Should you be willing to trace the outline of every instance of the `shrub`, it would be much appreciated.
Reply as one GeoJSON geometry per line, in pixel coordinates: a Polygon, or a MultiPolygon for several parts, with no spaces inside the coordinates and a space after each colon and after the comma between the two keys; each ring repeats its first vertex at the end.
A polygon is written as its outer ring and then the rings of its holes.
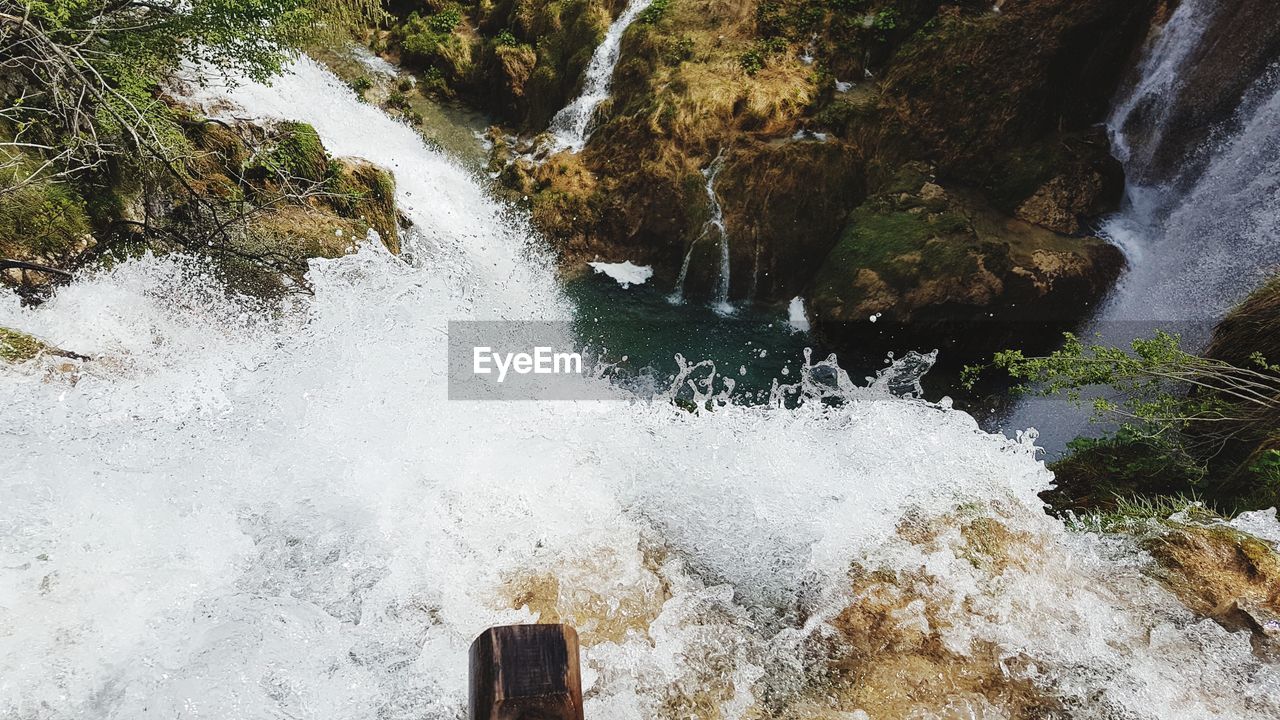
{"type": "Polygon", "coordinates": [[[449,7],[428,17],[426,23],[431,32],[438,34],[451,34],[461,21],[461,15],[458,7],[449,7]]]}
{"type": "MultiPolygon", "coordinates": [[[[1178,335],[1159,331],[1152,337],[1135,339],[1127,349],[1096,345],[1088,346],[1069,333],[1063,348],[1045,357],[1028,357],[1019,351],[997,352],[993,362],[1019,384],[1014,390],[1042,395],[1063,395],[1072,402],[1081,403],[1087,388],[1110,388],[1111,394],[1091,400],[1096,418],[1122,421],[1120,428],[1104,438],[1073,441],[1072,455],[1055,465],[1061,484],[1078,486],[1077,495],[1118,484],[1148,492],[1213,491],[1212,497],[1234,508],[1263,507],[1280,499],[1280,462],[1276,458],[1276,427],[1280,425],[1280,368],[1254,352],[1240,365],[1183,351],[1178,335]]],[[[965,378],[970,386],[982,369],[966,367],[965,378]]]]}
{"type": "Polygon", "coordinates": [[[653,0],[650,5],[641,12],[637,19],[642,23],[651,25],[655,24],[661,20],[665,14],[670,4],[670,0],[653,0]]]}

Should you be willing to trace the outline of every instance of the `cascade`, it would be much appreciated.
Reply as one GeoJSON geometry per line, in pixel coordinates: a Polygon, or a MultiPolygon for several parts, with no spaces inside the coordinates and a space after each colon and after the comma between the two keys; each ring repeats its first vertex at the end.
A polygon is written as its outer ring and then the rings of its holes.
{"type": "MultiPolygon", "coordinates": [[[[1280,266],[1280,65],[1255,80],[1230,122],[1231,132],[1215,136],[1205,148],[1164,148],[1190,157],[1194,149],[1206,161],[1192,164],[1177,177],[1152,181],[1158,148],[1167,145],[1162,134],[1195,56],[1209,34],[1218,6],[1209,0],[1189,0],[1181,4],[1152,43],[1140,65],[1136,81],[1120,96],[1107,123],[1115,154],[1124,164],[1127,181],[1122,210],[1106,221],[1100,232],[1123,249],[1129,264],[1125,274],[1081,335],[1122,347],[1160,327],[1181,333],[1190,352],[1203,348],[1216,321],[1280,266]]],[[[1061,449],[1069,439],[1089,428],[1084,412],[1035,400],[1022,404],[1005,425],[1016,429],[1035,424],[1050,451],[1061,449]]]]}
{"type": "Polygon", "coordinates": [[[730,281],[730,252],[729,239],[724,223],[722,207],[715,189],[715,184],[724,164],[722,152],[701,172],[706,180],[704,187],[708,202],[708,217],[684,256],[674,292],[668,297],[672,303],[679,304],[684,301],[684,287],[694,251],[700,241],[713,236],[717,239],[718,273],[715,294],[712,301],[712,308],[720,315],[731,315],[736,311],[729,301],[730,281]]]}
{"type": "Polygon", "coordinates": [[[602,42],[595,49],[584,75],[583,86],[580,94],[554,115],[550,126],[557,148],[579,153],[589,139],[597,108],[608,98],[614,70],[620,58],[622,37],[626,30],[650,4],[653,0],[630,0],[622,14],[611,23],[602,42]]]}

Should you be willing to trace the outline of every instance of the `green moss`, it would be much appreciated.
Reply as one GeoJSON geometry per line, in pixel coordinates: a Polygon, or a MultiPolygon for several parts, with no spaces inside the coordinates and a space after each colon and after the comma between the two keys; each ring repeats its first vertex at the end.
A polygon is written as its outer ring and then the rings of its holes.
{"type": "Polygon", "coordinates": [[[855,305],[863,299],[855,288],[854,279],[862,269],[872,270],[892,288],[912,286],[924,278],[946,275],[964,275],[977,271],[976,261],[970,252],[975,240],[964,217],[951,211],[931,213],[921,207],[893,207],[881,200],[868,203],[854,211],[843,234],[824,262],[815,279],[816,295],[830,301],[835,300],[842,304],[855,305]]]}
{"type": "Polygon", "coordinates": [[[329,205],[342,217],[363,222],[377,231],[386,246],[393,252],[399,252],[397,218],[395,204],[395,180],[388,171],[366,162],[347,160],[335,160],[331,172],[329,205]]]}
{"type": "Polygon", "coordinates": [[[298,178],[316,182],[326,179],[329,171],[329,157],[318,134],[311,125],[299,122],[285,122],[277,126],[276,135],[270,147],[253,159],[252,166],[270,176],[286,178],[298,178]]]}
{"type": "Polygon", "coordinates": [[[658,23],[664,16],[670,4],[670,0],[653,0],[647,8],[639,14],[638,19],[639,22],[650,25],[658,23]]]}
{"type": "Polygon", "coordinates": [[[62,183],[50,181],[39,181],[25,186],[17,190],[0,195],[0,255],[17,259],[40,259],[53,260],[66,259],[80,250],[90,232],[90,223],[83,200],[73,189],[62,183]]]}
{"type": "Polygon", "coordinates": [[[43,352],[49,349],[48,345],[30,335],[8,328],[0,327],[0,360],[15,364],[25,362],[34,358],[43,352]]]}

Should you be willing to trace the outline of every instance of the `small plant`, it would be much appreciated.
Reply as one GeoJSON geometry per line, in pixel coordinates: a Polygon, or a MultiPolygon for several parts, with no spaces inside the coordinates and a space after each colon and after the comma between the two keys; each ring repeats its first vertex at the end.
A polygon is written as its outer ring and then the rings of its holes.
{"type": "Polygon", "coordinates": [[[671,40],[667,43],[664,49],[663,58],[666,63],[671,66],[677,66],[684,62],[691,60],[694,56],[695,44],[694,40],[690,37],[686,36],[682,36],[676,39],[671,40]]]}
{"type": "Polygon", "coordinates": [[[397,83],[397,90],[402,93],[406,93],[410,91],[415,87],[415,83],[412,77],[408,76],[402,76],[397,83]]]}
{"type": "Polygon", "coordinates": [[[408,110],[410,106],[407,96],[403,93],[397,90],[390,93],[385,102],[386,106],[393,109],[404,110],[408,110]]]}
{"type": "Polygon", "coordinates": [[[367,75],[362,75],[352,79],[349,83],[350,86],[356,93],[361,95],[373,87],[373,82],[367,75]]]}
{"type": "Polygon", "coordinates": [[[1194,493],[1184,494],[1148,496],[1128,495],[1115,495],[1113,508],[1107,511],[1087,514],[1075,520],[1070,526],[1076,530],[1126,533],[1141,532],[1173,517],[1197,523],[1206,524],[1229,519],[1194,493]]]}
{"type": "Polygon", "coordinates": [[[787,40],[783,37],[777,36],[773,36],[761,41],[759,46],[762,51],[767,54],[778,54],[786,51],[788,44],[787,40]]]}
{"type": "Polygon", "coordinates": [[[893,8],[884,8],[875,14],[872,24],[873,28],[883,33],[897,28],[897,10],[893,8]]]}
{"type": "Polygon", "coordinates": [[[496,46],[501,47],[513,47],[518,46],[519,42],[515,35],[508,29],[502,29],[495,37],[494,41],[496,46]]]}
{"type": "Polygon", "coordinates": [[[642,23],[652,25],[660,21],[665,14],[670,4],[670,0],[653,0],[650,5],[643,10],[637,18],[642,23]]]}
{"type": "Polygon", "coordinates": [[[765,58],[763,53],[758,49],[754,48],[743,53],[739,58],[739,63],[742,68],[749,76],[753,76],[765,67],[765,58]]]}
{"type": "Polygon", "coordinates": [[[427,18],[427,26],[433,32],[442,35],[452,33],[461,21],[461,15],[458,7],[449,7],[427,18]]]}
{"type": "MultiPolygon", "coordinates": [[[[1052,466],[1059,479],[1086,489],[1113,486],[1137,488],[1147,495],[1192,490],[1209,494],[1229,510],[1273,504],[1280,490],[1280,451],[1275,451],[1280,414],[1280,368],[1255,353],[1240,365],[1184,352],[1178,335],[1157,330],[1153,337],[1134,339],[1128,348],[1085,344],[1069,333],[1062,349],[1042,357],[1030,357],[1017,350],[998,352],[992,362],[1018,384],[1014,391],[1045,396],[1062,395],[1075,404],[1090,403],[1096,419],[1121,422],[1118,428],[1102,438],[1073,440],[1070,455],[1052,466]],[[1092,387],[1109,389],[1105,395],[1086,396],[1092,387]]],[[[983,369],[965,368],[964,381],[970,388],[983,369]]]]}
{"type": "Polygon", "coordinates": [[[423,72],[421,84],[424,90],[438,93],[447,94],[449,90],[447,83],[441,70],[436,67],[429,67],[423,72]]]}

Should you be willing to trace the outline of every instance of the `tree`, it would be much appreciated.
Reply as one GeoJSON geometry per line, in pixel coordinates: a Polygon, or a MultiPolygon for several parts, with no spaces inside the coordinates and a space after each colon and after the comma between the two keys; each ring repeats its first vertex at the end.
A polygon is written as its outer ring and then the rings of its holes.
{"type": "MultiPolygon", "coordinates": [[[[1056,464],[1060,479],[1090,475],[1096,478],[1084,484],[1097,485],[1099,480],[1132,487],[1153,488],[1162,493],[1192,491],[1242,506],[1272,503],[1280,494],[1280,452],[1273,447],[1280,438],[1280,367],[1256,352],[1239,364],[1185,352],[1177,335],[1157,330],[1153,337],[1135,339],[1129,348],[1089,345],[1068,333],[1061,349],[1047,356],[1029,357],[1016,349],[995,354],[992,364],[1015,381],[1017,391],[1045,396],[1062,394],[1071,402],[1083,402],[1087,388],[1107,387],[1111,395],[1091,400],[1097,418],[1119,420],[1121,425],[1110,435],[1096,439],[1078,439],[1071,444],[1073,455],[1056,464]]],[[[985,367],[965,368],[966,382],[971,386],[985,367]]]]}

